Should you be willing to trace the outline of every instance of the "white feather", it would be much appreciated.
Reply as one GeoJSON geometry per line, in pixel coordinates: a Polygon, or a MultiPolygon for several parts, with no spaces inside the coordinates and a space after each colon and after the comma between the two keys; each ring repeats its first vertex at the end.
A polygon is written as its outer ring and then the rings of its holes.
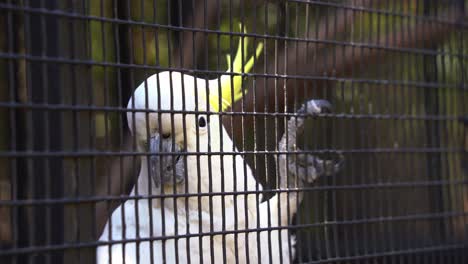
{"type": "MultiPolygon", "coordinates": [[[[184,183],[176,186],[164,186],[162,190],[154,186],[148,175],[146,158],[142,156],[142,164],[137,183],[130,196],[138,195],[184,193],[194,195],[187,197],[128,200],[114,211],[98,241],[108,243],[97,248],[97,263],[180,263],[212,263],[246,263],[248,258],[250,263],[290,263],[294,257],[295,240],[289,233],[288,229],[280,229],[289,223],[290,217],[296,211],[294,198],[285,194],[277,195],[265,202],[261,203],[261,194],[255,193],[233,195],[234,192],[255,191],[262,192],[262,186],[255,179],[250,168],[240,155],[188,155],[187,159],[188,177],[184,183]],[[287,206],[288,200],[291,207],[288,215],[287,206]],[[226,191],[231,195],[219,195],[226,191]],[[218,194],[209,196],[209,191],[218,194]]],[[[183,86],[180,73],[172,73],[172,89],[168,87],[170,82],[168,73],[159,73],[159,78],[155,74],[138,87],[129,103],[129,108],[160,110],[158,109],[195,110],[196,102],[200,111],[205,110],[203,93],[198,93],[202,97],[195,97],[195,89],[204,90],[208,82],[184,74],[183,86]],[[157,87],[165,87],[158,91],[157,87]]],[[[168,114],[162,118],[161,125],[168,127],[167,122],[174,118],[175,127],[174,136],[179,142],[185,132],[187,151],[238,152],[228,134],[220,123],[218,116],[210,116],[209,133],[195,129],[196,124],[195,115],[176,115],[172,117],[168,114]]],[[[129,127],[135,125],[131,132],[137,137],[146,138],[146,112],[128,113],[129,127]]],[[[156,113],[149,114],[150,130],[161,129],[156,121],[156,113]]]]}

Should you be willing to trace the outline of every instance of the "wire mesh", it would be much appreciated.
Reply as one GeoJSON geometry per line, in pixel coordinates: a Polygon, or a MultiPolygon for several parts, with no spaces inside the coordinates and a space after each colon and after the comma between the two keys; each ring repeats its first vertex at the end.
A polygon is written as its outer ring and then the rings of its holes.
{"type": "Polygon", "coordinates": [[[0,0],[0,249],[0,263],[414,263],[467,263],[468,161],[468,89],[467,85],[468,41],[466,0],[431,1],[427,0],[254,1],[212,0],[96,0],[68,1],[46,0],[0,0]]]}

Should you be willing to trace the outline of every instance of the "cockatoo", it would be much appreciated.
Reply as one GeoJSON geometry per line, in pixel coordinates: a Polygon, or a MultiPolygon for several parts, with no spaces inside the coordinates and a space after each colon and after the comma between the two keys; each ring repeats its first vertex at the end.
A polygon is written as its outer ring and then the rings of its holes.
{"type": "MultiPolygon", "coordinates": [[[[96,256],[98,264],[111,263],[115,264],[162,263],[289,263],[293,260],[295,240],[287,228],[301,198],[293,192],[279,192],[269,200],[262,202],[262,186],[254,177],[252,171],[239,153],[215,112],[222,112],[242,96],[242,72],[249,72],[255,62],[252,56],[243,67],[242,53],[247,53],[247,42],[241,39],[229,74],[222,75],[219,79],[207,80],[176,72],[161,72],[150,77],[138,86],[128,104],[128,124],[141,154],[141,167],[137,182],[130,194],[130,199],[114,210],[100,237],[96,256]]],[[[319,175],[331,173],[326,162],[314,158],[298,156],[287,161],[285,155],[280,155],[278,164],[284,167],[278,176],[310,182],[319,175]],[[294,162],[312,165],[308,172],[288,169],[294,162]]],[[[317,113],[328,107],[327,102],[318,100],[308,104],[306,112],[317,113]]],[[[296,137],[290,134],[281,146],[286,151],[293,150],[288,147],[296,137]]],[[[294,186],[283,180],[279,189],[294,186]]],[[[260,55],[262,48],[261,43],[256,49],[256,56],[260,55]]]]}

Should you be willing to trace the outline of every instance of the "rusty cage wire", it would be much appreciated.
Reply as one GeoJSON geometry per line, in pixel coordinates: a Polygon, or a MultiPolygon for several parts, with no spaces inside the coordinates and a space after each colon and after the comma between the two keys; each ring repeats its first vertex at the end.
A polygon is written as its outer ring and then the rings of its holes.
{"type": "Polygon", "coordinates": [[[466,0],[433,1],[429,0],[320,0],[255,1],[237,0],[0,0],[0,263],[402,263],[468,263],[468,152],[468,26],[466,0]]]}

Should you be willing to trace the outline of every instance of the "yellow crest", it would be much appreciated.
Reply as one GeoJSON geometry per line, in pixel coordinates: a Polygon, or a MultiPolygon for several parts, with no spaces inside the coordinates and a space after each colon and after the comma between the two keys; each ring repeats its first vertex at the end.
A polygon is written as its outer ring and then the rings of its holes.
{"type": "MultiPolygon", "coordinates": [[[[263,43],[259,43],[256,49],[256,53],[243,65],[243,61],[242,55],[247,53],[248,39],[244,42],[244,35],[239,42],[236,54],[232,63],[233,69],[231,69],[231,59],[230,55],[227,55],[228,70],[226,71],[234,74],[223,75],[218,79],[211,81],[209,99],[210,105],[214,111],[220,112],[225,110],[238,100],[242,98],[243,93],[242,88],[243,78],[242,73],[249,73],[253,67],[255,58],[260,56],[263,48],[263,43]],[[218,89],[219,83],[221,87],[218,89]],[[217,95],[221,92],[221,96],[217,95]],[[221,102],[221,110],[220,107],[220,100],[221,102]],[[244,50],[241,50],[243,46],[244,50]]],[[[242,24],[239,24],[239,25],[242,30],[242,24]]],[[[244,28],[244,33],[246,33],[244,28]]]]}

